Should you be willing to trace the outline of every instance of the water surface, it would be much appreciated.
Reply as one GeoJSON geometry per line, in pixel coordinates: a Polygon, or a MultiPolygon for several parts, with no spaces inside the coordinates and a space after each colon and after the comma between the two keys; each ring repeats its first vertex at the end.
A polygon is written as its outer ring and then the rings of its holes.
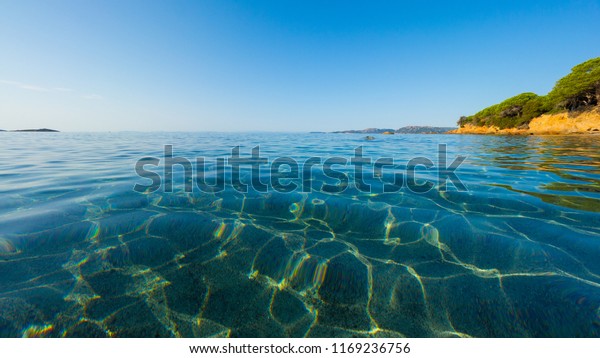
{"type": "MultiPolygon", "coordinates": [[[[364,141],[363,136],[342,134],[179,133],[0,133],[0,336],[101,337],[407,337],[600,337],[600,138],[596,136],[562,137],[519,137],[408,135],[379,136],[373,141],[364,141]],[[240,193],[229,187],[218,193],[186,192],[178,171],[173,192],[133,192],[133,184],[142,182],[133,169],[140,157],[162,155],[163,145],[172,144],[178,157],[224,157],[238,144],[245,156],[258,144],[264,157],[288,156],[300,161],[313,156],[350,158],[358,145],[371,157],[392,157],[400,163],[421,155],[436,160],[439,143],[447,143],[449,159],[461,154],[469,157],[457,172],[468,190],[462,192],[449,185],[446,192],[435,189],[421,195],[404,189],[396,193],[365,193],[350,187],[345,192],[240,193]]],[[[423,170],[421,178],[436,178],[423,170]]]]}

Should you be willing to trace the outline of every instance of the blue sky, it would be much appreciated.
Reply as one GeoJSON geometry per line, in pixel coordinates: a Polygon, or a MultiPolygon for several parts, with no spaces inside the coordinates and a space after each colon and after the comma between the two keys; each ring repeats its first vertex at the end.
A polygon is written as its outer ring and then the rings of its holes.
{"type": "Polygon", "coordinates": [[[371,127],[396,128],[408,125],[454,125],[459,116],[466,115],[521,92],[547,93],[557,79],[567,74],[574,65],[600,55],[600,1],[326,1],[58,1],[0,0],[0,129],[48,127],[66,131],[325,131],[371,127]]]}

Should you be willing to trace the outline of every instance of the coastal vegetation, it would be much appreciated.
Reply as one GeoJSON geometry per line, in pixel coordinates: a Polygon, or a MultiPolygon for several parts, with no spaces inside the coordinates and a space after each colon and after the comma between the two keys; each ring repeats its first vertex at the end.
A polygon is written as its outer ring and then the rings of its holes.
{"type": "Polygon", "coordinates": [[[528,129],[529,125],[532,120],[545,114],[550,115],[567,112],[581,112],[592,109],[600,104],[600,57],[591,59],[572,68],[572,72],[557,81],[553,89],[544,97],[531,92],[519,94],[504,101],[486,108],[473,115],[461,117],[457,123],[460,127],[470,126],[479,127],[495,127],[499,129],[507,129],[511,128],[528,129]]]}

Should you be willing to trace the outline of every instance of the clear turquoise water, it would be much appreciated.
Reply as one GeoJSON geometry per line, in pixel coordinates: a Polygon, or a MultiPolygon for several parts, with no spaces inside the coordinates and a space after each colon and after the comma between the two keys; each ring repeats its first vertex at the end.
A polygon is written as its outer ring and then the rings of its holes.
{"type": "Polygon", "coordinates": [[[464,336],[487,337],[600,337],[600,137],[511,137],[408,135],[378,136],[375,141],[364,141],[360,135],[318,134],[117,133],[0,133],[0,336],[99,336],[136,337],[175,336],[316,337],[377,336],[441,337],[464,336]],[[189,158],[226,156],[236,144],[248,155],[252,146],[261,145],[261,153],[267,157],[288,156],[301,160],[311,156],[352,156],[355,147],[363,144],[365,153],[375,157],[392,157],[401,162],[417,156],[435,157],[438,143],[447,143],[450,158],[460,154],[469,156],[457,172],[469,191],[428,192],[362,193],[352,189],[340,194],[275,192],[242,194],[230,189],[218,194],[184,193],[182,183],[175,183],[175,192],[136,193],[131,188],[139,181],[133,166],[141,156],[161,155],[164,144],[173,144],[177,155],[189,158]]]}

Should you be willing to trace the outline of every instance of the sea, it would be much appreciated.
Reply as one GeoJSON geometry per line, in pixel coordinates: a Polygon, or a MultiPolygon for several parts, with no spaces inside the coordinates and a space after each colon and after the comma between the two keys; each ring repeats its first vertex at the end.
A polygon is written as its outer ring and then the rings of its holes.
{"type": "Polygon", "coordinates": [[[135,133],[26,133],[0,132],[0,337],[600,337],[600,136],[375,135],[319,133],[135,133]]]}

